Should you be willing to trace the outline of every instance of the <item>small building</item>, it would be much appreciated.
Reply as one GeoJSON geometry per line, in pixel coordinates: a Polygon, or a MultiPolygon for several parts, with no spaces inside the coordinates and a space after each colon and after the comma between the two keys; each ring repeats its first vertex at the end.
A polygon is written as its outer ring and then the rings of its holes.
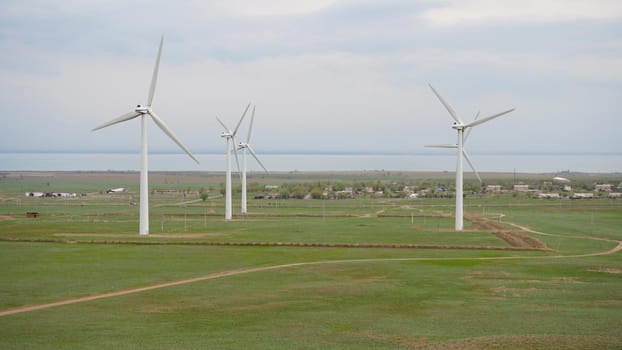
{"type": "Polygon", "coordinates": [[[574,199],[590,199],[594,198],[594,194],[592,193],[575,193],[569,198],[574,199]]]}
{"type": "Polygon", "coordinates": [[[612,192],[607,195],[607,198],[613,199],[617,199],[622,198],[622,193],[616,192],[612,192]]]}
{"type": "Polygon", "coordinates": [[[501,185],[487,185],[486,190],[486,192],[493,193],[497,193],[501,192],[501,185]]]}
{"type": "Polygon", "coordinates": [[[25,195],[27,197],[35,197],[39,198],[47,196],[46,195],[46,193],[42,192],[26,192],[25,195]]]}
{"type": "Polygon", "coordinates": [[[77,197],[77,194],[75,193],[68,193],[63,192],[59,193],[53,193],[54,198],[55,197],[64,198],[70,198],[77,197]]]}
{"type": "Polygon", "coordinates": [[[529,190],[528,185],[522,184],[518,184],[520,185],[514,185],[513,188],[514,192],[528,192],[529,190]]]}
{"type": "Polygon", "coordinates": [[[611,192],[612,190],[612,185],[610,184],[596,184],[594,188],[595,191],[600,192],[611,192]]]}
{"type": "Polygon", "coordinates": [[[154,194],[165,195],[176,195],[182,192],[182,191],[175,189],[155,189],[151,192],[154,194]]]}
{"type": "Polygon", "coordinates": [[[27,218],[37,218],[41,215],[37,212],[27,212],[26,215],[27,218]]]}
{"type": "Polygon", "coordinates": [[[42,198],[42,197],[63,198],[77,197],[77,193],[56,192],[26,192],[25,195],[27,197],[42,198]]]}
{"type": "Polygon", "coordinates": [[[559,193],[539,193],[538,198],[541,199],[560,199],[560,197],[559,193]]]}
{"type": "Polygon", "coordinates": [[[120,193],[127,192],[127,189],[125,188],[112,188],[105,191],[107,192],[105,193],[109,194],[116,193],[120,193]]]}
{"type": "Polygon", "coordinates": [[[572,191],[572,187],[569,185],[564,185],[563,187],[563,191],[566,192],[570,192],[572,191]]]}

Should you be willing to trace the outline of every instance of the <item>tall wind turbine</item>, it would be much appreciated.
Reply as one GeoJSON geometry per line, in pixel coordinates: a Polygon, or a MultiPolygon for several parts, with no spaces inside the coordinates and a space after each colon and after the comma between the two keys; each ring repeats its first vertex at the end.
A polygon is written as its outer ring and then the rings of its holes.
{"type": "Polygon", "coordinates": [[[514,108],[478,120],[479,112],[474,120],[466,124],[461,120],[453,109],[430,84],[429,86],[433,92],[455,121],[451,127],[458,131],[457,145],[434,145],[431,147],[453,148],[457,149],[456,185],[456,198],[455,221],[455,231],[463,231],[463,158],[465,158],[480,180],[482,181],[464,149],[464,143],[468,137],[472,127],[486,122],[515,110],[514,108]]]}
{"type": "Polygon", "coordinates": [[[161,130],[166,134],[187,154],[198,164],[198,161],[190,152],[174,135],[162,119],[157,116],[153,111],[151,106],[153,101],[158,75],[160,60],[163,44],[163,37],[161,37],[160,44],[149,90],[149,93],[146,105],[137,105],[134,110],[99,126],[93,129],[92,131],[98,130],[112,125],[130,120],[140,116],[141,118],[141,157],[140,180],[140,185],[139,189],[140,193],[140,212],[139,235],[149,235],[149,229],[148,182],[147,128],[147,120],[149,116],[161,130]]]}
{"type": "Polygon", "coordinates": [[[252,111],[250,124],[247,137],[246,142],[240,142],[238,146],[238,150],[243,150],[242,159],[242,197],[241,210],[242,214],[247,214],[247,197],[246,164],[246,150],[248,150],[255,159],[267,173],[268,171],[259,159],[250,144],[251,135],[255,112],[255,105],[252,111]]]}
{"type": "Polygon", "coordinates": [[[223,127],[225,131],[221,133],[221,137],[226,138],[226,160],[227,164],[226,175],[225,216],[225,220],[232,220],[232,199],[231,176],[231,159],[230,155],[232,148],[237,162],[239,170],[239,163],[237,153],[235,138],[237,134],[239,128],[251,104],[249,103],[243,113],[233,132],[217,117],[216,118],[223,127]]]}

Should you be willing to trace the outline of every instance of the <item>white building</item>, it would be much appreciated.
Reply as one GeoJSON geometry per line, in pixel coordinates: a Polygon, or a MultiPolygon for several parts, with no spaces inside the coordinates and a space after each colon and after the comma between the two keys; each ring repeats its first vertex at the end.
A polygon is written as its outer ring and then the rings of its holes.
{"type": "Polygon", "coordinates": [[[541,199],[560,199],[560,197],[559,193],[539,193],[538,198],[541,199]]]}
{"type": "Polygon", "coordinates": [[[594,198],[594,194],[592,193],[575,193],[569,198],[574,199],[590,199],[594,198]]]}

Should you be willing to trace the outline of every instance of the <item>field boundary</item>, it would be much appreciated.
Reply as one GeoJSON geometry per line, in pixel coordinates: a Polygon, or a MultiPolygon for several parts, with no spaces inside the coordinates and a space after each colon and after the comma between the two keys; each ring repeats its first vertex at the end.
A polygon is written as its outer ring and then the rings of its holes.
{"type": "Polygon", "coordinates": [[[48,243],[61,244],[75,244],[128,245],[170,245],[193,246],[232,246],[237,247],[241,246],[246,247],[292,247],[315,248],[372,248],[395,249],[434,249],[457,250],[477,250],[500,251],[551,251],[550,249],[541,247],[495,246],[444,245],[414,244],[367,243],[332,243],[310,242],[203,242],[192,241],[176,242],[138,241],[102,240],[74,240],[23,238],[0,238],[0,242],[48,243]]]}

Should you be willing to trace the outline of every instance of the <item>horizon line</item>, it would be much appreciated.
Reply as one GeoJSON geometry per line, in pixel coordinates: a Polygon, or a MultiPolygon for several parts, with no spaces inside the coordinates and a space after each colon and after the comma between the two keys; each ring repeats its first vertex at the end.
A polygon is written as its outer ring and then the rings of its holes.
{"type": "MultiPolygon", "coordinates": [[[[456,151],[440,150],[434,150],[414,152],[394,151],[373,151],[365,150],[361,151],[347,150],[281,150],[269,149],[261,151],[261,155],[339,155],[396,156],[440,155],[438,156],[453,155],[456,151]]],[[[622,152],[618,151],[553,151],[540,152],[532,151],[503,150],[499,151],[474,151],[472,150],[468,153],[476,155],[505,155],[530,156],[622,156],[622,152]]],[[[0,154],[137,154],[138,150],[66,150],[58,149],[56,150],[21,149],[17,150],[0,150],[0,154]]],[[[163,155],[186,154],[181,151],[173,150],[152,150],[149,154],[163,155]]],[[[214,150],[204,149],[193,153],[193,154],[212,155],[218,155],[223,152],[214,150]]]]}

